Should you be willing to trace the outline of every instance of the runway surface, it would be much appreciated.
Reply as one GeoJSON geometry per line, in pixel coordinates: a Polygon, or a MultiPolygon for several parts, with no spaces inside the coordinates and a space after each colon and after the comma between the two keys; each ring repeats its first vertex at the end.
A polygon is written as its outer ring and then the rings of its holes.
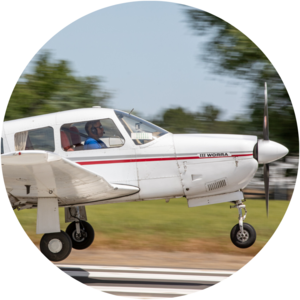
{"type": "Polygon", "coordinates": [[[66,265],[56,264],[60,269],[78,281],[98,290],[109,293],[114,295],[123,296],[140,299],[165,298],[171,298],[189,294],[209,287],[225,279],[236,271],[199,269],[182,269],[138,267],[95,266],[89,265],[66,265]]]}

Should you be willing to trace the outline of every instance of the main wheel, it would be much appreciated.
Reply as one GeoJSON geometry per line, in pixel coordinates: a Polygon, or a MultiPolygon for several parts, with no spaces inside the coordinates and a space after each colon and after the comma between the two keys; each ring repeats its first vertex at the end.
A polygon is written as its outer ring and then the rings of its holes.
{"type": "Polygon", "coordinates": [[[80,233],[78,236],[76,229],[76,222],[74,221],[67,227],[66,232],[70,237],[72,241],[72,245],[74,249],[81,250],[88,248],[92,243],[94,239],[94,232],[93,228],[89,223],[84,221],[80,221],[80,233]]]}
{"type": "Polygon", "coordinates": [[[72,248],[72,242],[68,234],[62,231],[56,233],[44,234],[40,242],[40,249],[41,251],[49,260],[54,261],[59,261],[63,260],[67,258],[71,252],[72,248]]]}
{"type": "Polygon", "coordinates": [[[256,233],[254,229],[251,225],[247,223],[243,223],[243,235],[240,229],[239,224],[237,224],[232,228],[230,236],[231,238],[232,243],[236,246],[240,248],[247,248],[253,245],[256,239],[256,233]]]}

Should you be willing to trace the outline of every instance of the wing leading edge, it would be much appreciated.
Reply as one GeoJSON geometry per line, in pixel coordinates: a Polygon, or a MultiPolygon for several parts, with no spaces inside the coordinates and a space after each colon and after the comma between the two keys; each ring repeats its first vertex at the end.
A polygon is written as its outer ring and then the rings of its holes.
{"type": "Polygon", "coordinates": [[[61,157],[55,153],[43,151],[21,151],[1,155],[3,176],[8,194],[12,204],[17,202],[30,203],[35,204],[38,198],[58,198],[60,206],[82,204],[95,201],[106,200],[131,195],[139,192],[139,188],[135,186],[116,184],[112,184],[108,182],[101,176],[88,170],[77,164],[61,157]]]}

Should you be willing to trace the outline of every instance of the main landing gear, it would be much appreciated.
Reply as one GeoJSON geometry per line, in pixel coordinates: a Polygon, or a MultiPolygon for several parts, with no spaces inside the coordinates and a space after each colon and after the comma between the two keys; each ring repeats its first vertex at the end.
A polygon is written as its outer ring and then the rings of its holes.
{"type": "Polygon", "coordinates": [[[71,252],[72,248],[72,243],[71,239],[68,234],[63,231],[59,232],[46,234],[45,233],[40,242],[40,249],[43,254],[50,260],[55,262],[63,260],[68,257],[71,252]]]}
{"type": "Polygon", "coordinates": [[[50,260],[56,262],[61,261],[67,258],[71,252],[72,248],[79,250],[87,249],[92,243],[94,239],[94,231],[92,226],[87,222],[81,219],[80,211],[84,212],[81,217],[86,219],[86,214],[84,208],[79,209],[79,207],[73,208],[73,212],[75,212],[74,216],[71,212],[71,207],[68,213],[70,214],[66,217],[66,221],[75,220],[67,227],[66,232],[62,231],[58,232],[44,234],[40,242],[40,249],[43,254],[50,260]]]}
{"type": "Polygon", "coordinates": [[[74,221],[67,227],[66,232],[70,237],[72,241],[72,246],[74,249],[81,250],[88,248],[92,243],[94,239],[94,232],[93,228],[88,222],[82,221],[74,221]]]}
{"type": "Polygon", "coordinates": [[[234,206],[231,206],[231,208],[238,208],[239,212],[239,223],[234,226],[231,231],[230,235],[232,243],[236,246],[240,248],[247,248],[253,245],[256,239],[256,233],[253,227],[249,224],[242,222],[245,220],[247,213],[246,206],[241,200],[237,200],[239,201],[236,201],[234,206]],[[245,212],[244,216],[243,217],[242,210],[243,208],[245,212]]]}

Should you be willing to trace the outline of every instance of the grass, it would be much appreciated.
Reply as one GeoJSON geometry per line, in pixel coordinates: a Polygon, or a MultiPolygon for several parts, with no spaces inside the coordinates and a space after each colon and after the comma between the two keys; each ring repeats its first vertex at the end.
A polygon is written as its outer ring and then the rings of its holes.
{"type": "MultiPolygon", "coordinates": [[[[281,221],[288,206],[289,201],[269,201],[269,218],[266,217],[265,201],[251,200],[246,201],[248,213],[245,221],[253,226],[257,233],[257,239],[254,245],[248,249],[238,249],[230,241],[230,232],[233,226],[238,223],[238,210],[229,208],[231,203],[224,203],[192,208],[188,208],[186,200],[182,199],[172,199],[168,204],[161,200],[125,203],[91,206],[86,207],[88,219],[95,231],[95,241],[91,247],[106,249],[128,249],[172,251],[214,252],[231,253],[247,255],[254,255],[263,247],[273,234],[281,221]]],[[[36,210],[16,211],[16,215],[24,229],[34,243],[38,245],[42,235],[35,234],[36,210]]],[[[60,209],[61,230],[65,230],[68,224],[64,223],[64,209],[60,209]]]]}

